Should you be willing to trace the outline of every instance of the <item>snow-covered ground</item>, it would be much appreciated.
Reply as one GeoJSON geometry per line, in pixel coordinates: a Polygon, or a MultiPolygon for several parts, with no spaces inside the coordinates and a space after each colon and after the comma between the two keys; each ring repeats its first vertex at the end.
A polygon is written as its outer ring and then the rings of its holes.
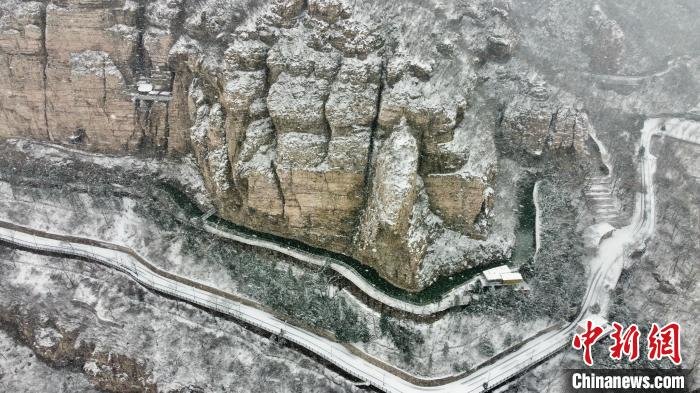
{"type": "Polygon", "coordinates": [[[81,162],[93,164],[107,171],[116,169],[128,172],[159,177],[176,182],[184,188],[188,190],[200,205],[206,206],[210,204],[203,180],[192,157],[187,155],[178,160],[124,156],[112,156],[104,154],[92,153],[59,145],[38,141],[31,141],[23,139],[12,139],[2,142],[8,144],[18,151],[27,155],[28,159],[39,160],[58,165],[64,165],[67,159],[71,157],[81,162]]]}
{"type": "MultiPolygon", "coordinates": [[[[60,166],[68,159],[74,159],[99,166],[107,170],[117,169],[129,172],[140,172],[156,175],[173,181],[190,191],[200,206],[210,206],[202,180],[191,157],[185,157],[182,161],[165,159],[141,158],[126,156],[114,156],[85,152],[63,146],[40,142],[32,142],[24,140],[11,140],[7,142],[31,158],[44,160],[60,166]]],[[[454,288],[446,293],[437,301],[427,304],[416,304],[390,296],[369,282],[352,268],[332,259],[316,255],[242,233],[229,230],[224,230],[206,222],[204,228],[212,234],[241,243],[276,251],[317,267],[327,266],[353,283],[371,298],[395,309],[422,316],[428,316],[455,306],[468,304],[471,298],[469,291],[476,281],[476,277],[454,288]]],[[[451,243],[465,243],[465,239],[458,240],[452,239],[451,243]]],[[[132,220],[136,217],[130,212],[128,219],[132,220]]],[[[125,228],[115,228],[115,232],[122,232],[125,228]]],[[[120,224],[128,225],[127,219],[120,224]]],[[[126,233],[135,233],[133,228],[126,233]]],[[[469,244],[477,244],[470,240],[469,244]]]]}
{"type": "Polygon", "coordinates": [[[454,382],[428,388],[414,384],[358,356],[343,345],[283,322],[273,315],[252,306],[238,302],[233,298],[217,294],[213,288],[182,278],[167,276],[162,272],[146,265],[143,258],[109,248],[108,244],[99,247],[54,239],[45,235],[37,236],[15,228],[0,228],[0,237],[9,242],[41,250],[66,252],[91,258],[123,271],[142,284],[179,298],[228,314],[280,336],[310,350],[351,374],[385,391],[405,392],[416,391],[475,392],[482,391],[484,384],[492,386],[499,384],[522,370],[554,353],[567,344],[577,323],[591,313],[590,307],[597,303],[603,312],[607,312],[609,289],[615,286],[625,262],[626,254],[650,236],[654,229],[655,205],[653,178],[655,167],[655,158],[650,152],[651,137],[659,129],[659,119],[650,119],[642,132],[641,146],[645,148],[640,164],[642,182],[646,192],[637,195],[637,207],[630,225],[614,232],[610,238],[603,240],[599,252],[592,258],[590,283],[579,316],[562,330],[547,333],[525,344],[518,350],[454,382]]]}
{"type": "Polygon", "coordinates": [[[541,242],[541,221],[542,221],[539,197],[539,187],[541,182],[537,181],[533,188],[533,201],[535,208],[535,257],[540,250],[541,242]]]}
{"type": "MultiPolygon", "coordinates": [[[[665,134],[682,135],[682,131],[698,127],[699,123],[691,124],[687,121],[676,119],[650,119],[644,125],[642,139],[646,153],[651,147],[651,155],[659,158],[649,160],[650,164],[659,160],[655,179],[660,183],[654,186],[654,207],[646,208],[646,214],[655,213],[655,223],[652,237],[646,243],[646,250],[641,258],[627,259],[637,261],[625,270],[615,291],[615,303],[610,305],[612,320],[624,323],[636,323],[643,329],[651,323],[678,322],[682,327],[681,339],[682,343],[683,367],[692,369],[694,385],[689,387],[691,391],[699,386],[698,372],[692,366],[697,360],[698,336],[697,332],[698,288],[695,277],[697,248],[692,242],[698,237],[697,216],[697,196],[693,194],[700,184],[693,174],[694,168],[693,164],[700,155],[700,146],[689,140],[670,138],[665,134]],[[654,140],[653,145],[646,145],[650,136],[654,140]],[[679,130],[668,126],[684,124],[679,130]]],[[[535,368],[513,386],[513,392],[539,392],[558,393],[565,390],[562,369],[581,367],[580,352],[570,350],[535,368]]],[[[653,363],[653,367],[673,367],[672,363],[660,364],[655,362],[627,364],[609,360],[606,342],[601,344],[600,353],[594,352],[594,364],[601,368],[644,368],[653,363]]],[[[607,232],[609,228],[603,229],[591,228],[591,234],[607,232]]],[[[593,241],[600,236],[592,236],[593,241]]]]}
{"type": "Polygon", "coordinates": [[[597,248],[603,238],[610,235],[616,229],[612,225],[607,222],[603,222],[601,223],[597,223],[590,226],[584,231],[584,243],[586,247],[591,248],[597,248]]]}
{"type": "Polygon", "coordinates": [[[608,289],[615,286],[624,265],[626,255],[652,234],[654,229],[655,204],[652,180],[655,168],[655,158],[650,151],[651,138],[659,129],[660,119],[650,119],[645,124],[642,134],[641,145],[644,149],[640,162],[640,171],[645,192],[637,195],[637,206],[630,225],[614,232],[610,238],[603,240],[599,251],[591,261],[591,274],[589,287],[580,314],[573,323],[561,330],[545,334],[523,345],[520,349],[457,381],[431,388],[425,388],[411,383],[353,354],[347,347],[285,323],[265,312],[194,286],[183,284],[187,280],[175,280],[146,269],[130,256],[110,249],[82,245],[75,243],[69,245],[49,238],[33,238],[17,231],[0,231],[7,240],[26,244],[45,249],[70,249],[70,253],[87,255],[127,271],[137,281],[178,297],[233,315],[254,325],[284,337],[312,351],[334,363],[339,367],[386,391],[482,391],[484,382],[492,386],[515,374],[523,368],[548,356],[567,344],[570,336],[578,321],[589,315],[591,306],[597,304],[604,313],[608,309],[608,289]]]}
{"type": "Polygon", "coordinates": [[[676,139],[695,144],[700,145],[700,122],[682,119],[668,119],[663,121],[664,129],[658,133],[663,136],[676,139]]]}
{"type": "Polygon", "coordinates": [[[47,365],[36,357],[31,349],[20,344],[6,333],[0,330],[0,389],[4,392],[26,392],[30,391],[43,392],[57,391],[57,387],[64,388],[64,391],[69,391],[91,393],[98,393],[83,374],[73,371],[57,370],[47,365]]]}
{"type": "MultiPolygon", "coordinates": [[[[256,293],[253,286],[240,275],[232,275],[226,263],[216,255],[206,251],[209,247],[230,249],[237,257],[256,259],[260,265],[275,265],[282,273],[291,269],[297,276],[310,273],[304,264],[296,264],[272,254],[240,247],[202,234],[194,236],[194,230],[186,225],[173,224],[160,215],[148,213],[159,209],[175,215],[179,214],[178,207],[151,206],[145,202],[138,184],[133,187],[114,185],[120,196],[102,192],[95,195],[84,188],[82,179],[72,179],[64,189],[16,186],[0,181],[0,217],[19,224],[30,222],[47,231],[104,239],[133,248],[163,269],[212,284],[217,287],[263,303],[267,301],[264,291],[256,293]]],[[[520,321],[516,326],[508,315],[490,315],[486,312],[449,314],[430,322],[403,321],[403,325],[423,336],[424,343],[416,343],[411,359],[407,359],[388,337],[382,337],[378,327],[381,314],[376,309],[367,307],[348,291],[329,288],[330,291],[345,299],[367,322],[371,335],[371,341],[363,348],[373,356],[423,376],[441,376],[455,374],[488,360],[489,355],[478,350],[480,342],[489,342],[493,352],[497,353],[513,344],[513,339],[530,337],[552,322],[545,320],[520,321]],[[518,329],[518,335],[509,334],[509,329],[518,329]]],[[[76,159],[62,147],[38,145],[39,152],[32,152],[32,144],[20,144],[22,149],[38,163],[46,157],[56,166],[64,166],[76,159]]],[[[109,166],[111,174],[118,174],[125,167],[144,167],[136,158],[127,158],[123,166],[119,157],[100,158],[100,155],[80,153],[77,159],[102,162],[109,166]]]]}
{"type": "MultiPolygon", "coordinates": [[[[34,354],[36,350],[45,350],[50,354],[60,350],[47,341],[48,347],[42,347],[29,336],[31,350],[0,331],[0,388],[5,392],[91,392],[104,390],[94,389],[90,382],[98,371],[104,373],[110,364],[104,355],[138,360],[141,369],[148,379],[144,382],[156,384],[158,391],[255,392],[295,392],[300,390],[322,393],[331,391],[344,392],[358,391],[346,378],[296,350],[279,344],[276,340],[252,332],[233,321],[179,301],[169,299],[145,290],[126,276],[96,264],[34,254],[0,247],[0,272],[10,280],[0,282],[0,309],[7,313],[21,313],[24,330],[34,330],[36,337],[46,337],[45,331],[59,331],[75,335],[76,342],[95,346],[87,354],[79,355],[76,366],[68,369],[52,368],[34,354]]],[[[12,326],[2,326],[12,333],[12,326]]]]}
{"type": "MultiPolygon", "coordinates": [[[[38,189],[14,187],[0,181],[0,218],[20,224],[25,220],[40,229],[63,234],[110,240],[137,250],[158,266],[172,272],[208,283],[218,288],[264,303],[266,301],[264,291],[251,297],[249,283],[232,276],[226,267],[205,254],[184,252],[184,237],[174,237],[170,234],[180,234],[188,229],[183,227],[165,228],[154,223],[152,219],[141,215],[137,200],[124,197],[116,201],[79,192],[73,197],[53,191],[49,194],[38,189]]],[[[483,354],[477,349],[482,341],[490,341],[495,354],[513,344],[516,339],[526,338],[548,326],[548,321],[540,320],[516,324],[503,316],[466,313],[452,313],[429,323],[404,322],[408,326],[421,334],[425,341],[421,344],[416,344],[413,357],[408,362],[387,336],[382,337],[378,328],[380,313],[367,307],[345,290],[337,294],[343,297],[368,321],[372,335],[371,341],[361,347],[373,356],[424,376],[440,376],[456,374],[489,358],[489,354],[483,354]],[[519,333],[513,337],[508,331],[517,329],[519,333]]],[[[297,265],[267,254],[260,259],[259,264],[276,264],[280,271],[291,269],[302,274],[304,265],[297,265]]],[[[202,242],[202,250],[211,246],[202,242]]],[[[251,250],[239,253],[253,255],[251,250]]]]}

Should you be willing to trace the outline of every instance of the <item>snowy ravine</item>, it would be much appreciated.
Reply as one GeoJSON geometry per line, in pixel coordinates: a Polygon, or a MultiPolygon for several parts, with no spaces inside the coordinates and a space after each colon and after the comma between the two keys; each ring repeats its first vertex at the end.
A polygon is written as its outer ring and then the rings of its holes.
{"type": "MultiPolygon", "coordinates": [[[[640,246],[654,231],[655,204],[653,178],[657,161],[650,151],[652,137],[657,133],[665,119],[650,119],[645,122],[640,143],[642,152],[639,165],[644,192],[636,195],[635,212],[629,225],[613,232],[610,237],[602,241],[597,254],[591,259],[589,285],[582,303],[581,311],[575,320],[560,330],[544,334],[526,343],[518,350],[460,379],[448,382],[411,377],[409,382],[405,373],[357,351],[354,347],[342,344],[286,323],[269,313],[257,308],[249,302],[244,303],[236,296],[197,282],[158,269],[132,250],[106,243],[45,233],[7,223],[0,224],[0,239],[27,248],[84,257],[106,264],[127,274],[145,286],[173,296],[234,317],[291,341],[313,352],[349,373],[386,392],[481,392],[485,386],[493,387],[506,381],[552,355],[568,344],[577,323],[591,314],[590,307],[597,303],[603,315],[607,312],[609,290],[616,285],[628,255],[640,246]]],[[[676,123],[666,123],[668,129],[676,123]]]]}
{"type": "MultiPolygon", "coordinates": [[[[445,292],[440,298],[428,303],[420,304],[394,297],[375,285],[360,274],[353,268],[336,259],[311,253],[288,245],[281,244],[228,228],[225,229],[202,219],[202,228],[213,235],[256,247],[281,253],[308,264],[320,267],[327,266],[350,281],[365,294],[371,298],[394,309],[421,316],[429,316],[454,307],[468,304],[471,299],[470,292],[478,279],[476,276],[445,292]]],[[[99,166],[108,170],[118,167],[126,168],[130,171],[148,173],[174,182],[193,192],[189,193],[202,209],[211,207],[202,182],[190,156],[183,163],[165,159],[160,160],[129,157],[119,157],[86,152],[51,143],[22,140],[10,140],[10,145],[36,159],[42,159],[57,163],[70,157],[99,166]]]]}

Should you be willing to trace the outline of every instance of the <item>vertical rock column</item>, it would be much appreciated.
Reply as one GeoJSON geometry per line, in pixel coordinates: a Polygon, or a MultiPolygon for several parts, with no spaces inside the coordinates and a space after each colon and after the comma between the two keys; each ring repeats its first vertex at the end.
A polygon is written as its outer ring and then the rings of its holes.
{"type": "Polygon", "coordinates": [[[403,122],[394,129],[389,137],[383,142],[377,152],[372,183],[371,193],[361,220],[360,226],[355,239],[356,245],[356,255],[359,259],[373,262],[373,266],[387,279],[403,287],[412,288],[416,287],[415,274],[420,255],[411,255],[406,246],[413,207],[418,194],[418,181],[419,145],[411,129],[403,122]]]}
{"type": "Polygon", "coordinates": [[[304,37],[297,36],[287,40],[281,40],[271,51],[268,61],[274,83],[270,87],[267,102],[276,133],[277,148],[276,169],[284,198],[284,216],[292,233],[306,233],[305,237],[314,243],[319,243],[337,251],[348,252],[363,204],[365,177],[371,139],[371,126],[376,115],[381,71],[381,60],[373,55],[363,60],[352,57],[344,57],[342,53],[331,47],[310,48],[311,42],[304,42],[304,37]]]}

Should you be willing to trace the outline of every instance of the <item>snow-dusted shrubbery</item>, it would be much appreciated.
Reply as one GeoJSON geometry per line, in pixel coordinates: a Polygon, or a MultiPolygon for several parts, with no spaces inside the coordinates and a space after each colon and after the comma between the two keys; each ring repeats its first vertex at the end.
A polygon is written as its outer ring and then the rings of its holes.
{"type": "Polygon", "coordinates": [[[540,188],[542,214],[544,223],[541,235],[542,245],[537,258],[521,268],[521,272],[531,287],[531,292],[527,297],[514,293],[515,289],[504,289],[496,291],[486,291],[479,296],[479,300],[471,303],[467,308],[468,312],[486,312],[512,315],[518,320],[523,321],[543,317],[553,320],[567,320],[576,315],[586,285],[584,264],[582,238],[576,229],[575,222],[577,210],[569,193],[560,182],[553,180],[542,182],[540,188]]]}

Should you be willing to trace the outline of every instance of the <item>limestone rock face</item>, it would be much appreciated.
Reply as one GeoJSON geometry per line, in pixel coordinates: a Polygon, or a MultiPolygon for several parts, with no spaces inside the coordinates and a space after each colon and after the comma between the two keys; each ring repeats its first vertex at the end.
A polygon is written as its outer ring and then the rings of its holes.
{"type": "Polygon", "coordinates": [[[508,60],[512,55],[517,45],[517,38],[511,30],[503,28],[497,28],[487,38],[486,53],[488,57],[501,61],[508,60]]]}
{"type": "Polygon", "coordinates": [[[582,153],[585,149],[584,142],[588,134],[590,124],[587,115],[571,106],[565,106],[555,107],[550,101],[542,101],[529,98],[518,97],[508,105],[503,115],[502,126],[503,136],[509,147],[516,151],[522,151],[533,156],[540,156],[546,151],[553,151],[569,149],[577,153],[582,153]]]}
{"type": "Polygon", "coordinates": [[[410,286],[415,286],[414,279],[410,273],[411,269],[406,269],[406,262],[411,266],[415,266],[423,256],[408,252],[406,243],[411,215],[417,194],[419,152],[418,144],[409,127],[405,124],[400,124],[382,144],[378,151],[374,169],[371,194],[361,221],[356,241],[360,259],[373,261],[372,265],[392,281],[406,283],[410,286]]]}
{"type": "Polygon", "coordinates": [[[444,220],[446,225],[467,232],[472,230],[472,225],[482,211],[482,207],[486,209],[490,202],[486,199],[487,181],[480,177],[465,176],[461,174],[429,174],[425,179],[425,186],[429,197],[430,205],[433,211],[444,220]]]}
{"type": "Polygon", "coordinates": [[[303,76],[295,77],[283,72],[270,88],[267,104],[273,122],[280,133],[294,132],[318,135],[324,135],[328,133],[323,110],[325,102],[328,96],[330,85],[328,81],[321,78],[307,77],[303,76]]]}
{"type": "Polygon", "coordinates": [[[550,148],[555,150],[560,149],[572,149],[576,152],[581,153],[584,149],[584,142],[587,134],[591,126],[587,114],[568,106],[559,108],[556,114],[550,136],[550,148]]]}
{"type": "Polygon", "coordinates": [[[47,138],[47,129],[44,114],[45,97],[44,80],[43,76],[45,57],[43,49],[43,19],[44,5],[39,2],[9,2],[0,5],[0,65],[0,118],[0,137],[8,137],[23,136],[41,139],[47,138]]]}
{"type": "Polygon", "coordinates": [[[528,100],[520,101],[516,101],[508,105],[503,115],[503,120],[504,138],[507,140],[511,147],[520,149],[532,155],[537,156],[541,155],[544,151],[552,117],[551,109],[537,101],[528,100]]]}
{"type": "Polygon", "coordinates": [[[381,74],[381,60],[377,57],[372,57],[365,60],[361,60],[354,58],[348,58],[344,59],[333,84],[327,101],[325,105],[325,113],[332,136],[337,137],[348,137],[360,133],[368,133],[377,114],[378,96],[381,74]]]}
{"type": "Polygon", "coordinates": [[[131,78],[127,65],[137,43],[137,34],[135,30],[134,12],[126,7],[125,1],[117,2],[111,7],[96,7],[97,3],[70,1],[61,6],[50,4],[46,7],[46,38],[45,42],[47,55],[46,80],[46,115],[49,134],[53,140],[66,141],[77,135],[75,130],[84,130],[86,137],[81,142],[96,150],[111,151],[132,149],[139,141],[134,137],[135,111],[130,97],[125,94],[127,78],[131,78]]]}
{"type": "Polygon", "coordinates": [[[191,114],[192,126],[190,130],[190,138],[194,153],[208,188],[217,199],[224,199],[226,193],[232,186],[229,180],[231,168],[228,160],[227,149],[224,127],[225,115],[219,103],[210,104],[205,102],[198,79],[194,79],[190,88],[193,107],[197,109],[191,114]]]}
{"type": "Polygon", "coordinates": [[[135,118],[134,105],[124,94],[125,79],[106,52],[86,50],[82,52],[72,53],[68,64],[52,64],[47,73],[47,85],[52,86],[47,91],[47,106],[52,109],[47,112],[48,126],[52,139],[67,141],[80,129],[85,130],[86,136],[82,142],[97,150],[107,151],[133,148],[137,141],[133,139],[135,118]],[[108,137],[104,136],[102,130],[109,130],[108,137]]]}
{"type": "Polygon", "coordinates": [[[499,166],[495,135],[500,130],[509,145],[533,155],[566,149],[582,150],[589,119],[582,111],[558,102],[519,97],[507,105],[499,124],[496,101],[513,92],[502,68],[515,59],[518,39],[508,25],[508,1],[478,2],[465,7],[453,1],[438,5],[411,2],[394,7],[382,1],[352,2],[341,0],[272,0],[252,3],[209,0],[70,0],[46,2],[5,0],[0,7],[0,137],[30,137],[102,152],[192,155],[219,216],[245,226],[351,256],[372,267],[391,282],[409,290],[420,290],[438,277],[509,255],[513,232],[494,211],[513,211],[495,197],[499,166]],[[485,81],[496,81],[491,92],[483,88],[485,81]]]}
{"type": "MultiPolygon", "coordinates": [[[[118,0],[109,2],[77,0],[43,3],[8,0],[1,5],[0,40],[0,55],[9,66],[0,67],[0,77],[8,88],[1,92],[3,124],[0,128],[0,136],[21,135],[47,139],[60,143],[72,143],[90,150],[110,152],[129,151],[151,146],[165,147],[169,141],[168,108],[166,101],[157,102],[135,99],[133,86],[139,78],[153,73],[151,69],[167,67],[169,52],[174,39],[165,13],[155,11],[154,4],[148,5],[151,13],[162,14],[163,18],[147,17],[145,8],[130,0],[118,0]],[[146,24],[144,34],[140,34],[140,24],[146,24]],[[158,25],[147,25],[154,19],[159,19],[158,25]]],[[[170,89],[170,73],[165,73],[159,89],[170,89]]],[[[184,151],[184,141],[172,138],[177,151],[184,151]]]]}

